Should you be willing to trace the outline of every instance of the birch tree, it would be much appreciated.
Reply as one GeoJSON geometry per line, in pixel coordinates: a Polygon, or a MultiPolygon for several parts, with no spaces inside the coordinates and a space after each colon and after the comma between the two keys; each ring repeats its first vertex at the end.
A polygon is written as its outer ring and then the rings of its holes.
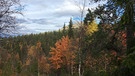
{"type": "Polygon", "coordinates": [[[81,76],[82,60],[82,55],[81,57],[82,53],[81,49],[82,43],[82,39],[84,38],[82,38],[84,34],[83,22],[84,14],[86,6],[86,1],[88,0],[78,0],[80,1],[75,1],[76,4],[79,9],[80,14],[79,19],[80,17],[80,22],[79,20],[78,24],[80,27],[79,34],[78,38],[79,36],[79,40],[78,51],[78,64],[79,62],[78,69],[78,75],[81,76]]]}

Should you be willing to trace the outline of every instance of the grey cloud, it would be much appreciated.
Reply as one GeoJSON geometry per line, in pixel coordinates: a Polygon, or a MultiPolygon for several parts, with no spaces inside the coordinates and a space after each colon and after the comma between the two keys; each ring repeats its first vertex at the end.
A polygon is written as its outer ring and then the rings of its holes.
{"type": "Polygon", "coordinates": [[[24,24],[22,23],[29,24],[35,23],[38,24],[49,24],[48,20],[44,18],[40,19],[32,19],[26,18],[28,19],[17,19],[17,22],[21,24],[21,23],[24,24]]]}
{"type": "Polygon", "coordinates": [[[27,27],[19,30],[21,30],[21,33],[37,33],[47,31],[56,30],[62,28],[64,24],[64,22],[68,22],[70,18],[70,17],[75,16],[73,17],[79,16],[79,12],[77,7],[71,2],[69,2],[73,0],[22,0],[23,4],[27,6],[25,6],[24,15],[25,17],[21,19],[18,19],[18,23],[22,24],[21,25],[21,27],[23,26],[27,27]]]}
{"type": "Polygon", "coordinates": [[[53,16],[60,17],[64,17],[62,16],[68,17],[75,16],[79,16],[79,12],[75,10],[63,10],[65,11],[60,11],[54,12],[55,15],[53,16]]]}

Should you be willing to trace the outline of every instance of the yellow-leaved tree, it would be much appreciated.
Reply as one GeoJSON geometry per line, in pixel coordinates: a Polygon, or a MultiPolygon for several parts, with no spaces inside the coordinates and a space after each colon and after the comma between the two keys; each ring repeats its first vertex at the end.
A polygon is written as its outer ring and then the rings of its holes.
{"type": "Polygon", "coordinates": [[[87,36],[88,35],[92,35],[93,33],[98,31],[98,26],[94,20],[87,26],[86,31],[87,36]]]}

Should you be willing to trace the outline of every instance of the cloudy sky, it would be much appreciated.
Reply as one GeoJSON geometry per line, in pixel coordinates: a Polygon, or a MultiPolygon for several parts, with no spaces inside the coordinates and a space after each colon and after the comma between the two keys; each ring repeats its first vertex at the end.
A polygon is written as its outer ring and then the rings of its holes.
{"type": "MultiPolygon", "coordinates": [[[[68,23],[70,18],[72,17],[74,21],[78,19],[80,14],[80,10],[78,6],[76,5],[83,6],[81,5],[82,1],[81,3],[82,0],[21,0],[21,3],[24,7],[23,11],[22,9],[23,16],[19,15],[17,17],[20,21],[20,27],[21,27],[19,31],[21,35],[22,34],[39,33],[41,32],[57,30],[63,27],[64,23],[68,23]]],[[[88,1],[86,4],[86,9],[97,6],[99,4],[93,4],[89,5],[88,1]]]]}

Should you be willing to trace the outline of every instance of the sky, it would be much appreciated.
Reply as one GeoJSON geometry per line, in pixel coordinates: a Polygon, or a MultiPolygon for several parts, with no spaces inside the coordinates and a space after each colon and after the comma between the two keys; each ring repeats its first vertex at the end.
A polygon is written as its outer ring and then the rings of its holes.
{"type": "MultiPolygon", "coordinates": [[[[23,7],[22,14],[23,12],[23,16],[21,15],[17,15],[18,20],[20,21],[19,34],[27,34],[36,33],[40,33],[44,32],[57,30],[63,27],[64,23],[68,24],[71,17],[75,22],[78,18],[79,19],[80,14],[80,10],[78,6],[83,6],[81,5],[82,1],[81,3],[82,0],[21,0],[20,3],[21,3],[23,7]]],[[[89,8],[93,8],[97,6],[99,4],[90,4],[87,2],[86,1],[86,6],[85,11],[89,8]]],[[[86,15],[86,12],[85,13],[86,15]]]]}

